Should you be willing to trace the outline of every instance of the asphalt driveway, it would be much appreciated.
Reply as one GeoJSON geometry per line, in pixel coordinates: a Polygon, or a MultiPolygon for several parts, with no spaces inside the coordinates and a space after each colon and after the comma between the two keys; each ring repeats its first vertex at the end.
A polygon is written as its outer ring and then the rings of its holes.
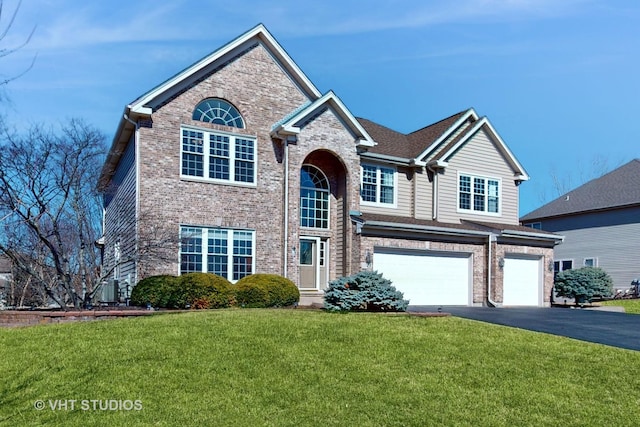
{"type": "MultiPolygon", "coordinates": [[[[444,306],[441,311],[450,313],[454,316],[551,334],[622,348],[640,351],[640,315],[628,314],[615,312],[562,308],[499,308],[477,307],[462,307],[444,306]]],[[[433,312],[438,310],[438,306],[410,306],[408,311],[421,312],[433,312]]]]}

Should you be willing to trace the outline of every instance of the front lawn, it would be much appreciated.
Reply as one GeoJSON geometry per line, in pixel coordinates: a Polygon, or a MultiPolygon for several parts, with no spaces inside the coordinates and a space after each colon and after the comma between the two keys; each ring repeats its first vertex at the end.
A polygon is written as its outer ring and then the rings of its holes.
{"type": "Polygon", "coordinates": [[[625,313],[640,314],[640,299],[619,299],[617,300],[611,300],[600,302],[601,305],[608,306],[620,306],[625,308],[625,313]]]}
{"type": "Polygon", "coordinates": [[[458,318],[426,318],[404,315],[364,314],[335,314],[316,311],[231,309],[162,315],[142,318],[0,330],[0,425],[128,426],[141,425],[334,426],[521,425],[636,425],[640,417],[640,353],[458,318]],[[42,400],[43,410],[34,409],[42,400]]]}

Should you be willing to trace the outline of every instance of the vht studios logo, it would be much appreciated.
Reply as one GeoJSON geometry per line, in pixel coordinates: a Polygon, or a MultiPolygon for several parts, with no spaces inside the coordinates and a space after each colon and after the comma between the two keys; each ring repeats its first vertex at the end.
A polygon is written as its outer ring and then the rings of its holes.
{"type": "Polygon", "coordinates": [[[72,411],[76,410],[89,411],[139,411],[143,409],[142,400],[96,399],[84,399],[80,400],[76,399],[50,399],[46,401],[42,400],[38,400],[34,402],[34,408],[39,411],[47,409],[53,411],[72,411]]]}

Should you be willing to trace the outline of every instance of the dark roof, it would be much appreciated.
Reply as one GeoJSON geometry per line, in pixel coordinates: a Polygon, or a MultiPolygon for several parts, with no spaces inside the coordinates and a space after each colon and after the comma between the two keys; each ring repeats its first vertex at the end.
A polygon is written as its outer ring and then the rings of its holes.
{"type": "Polygon", "coordinates": [[[531,221],[540,219],[600,210],[605,210],[640,204],[640,159],[634,159],[628,163],[567,193],[545,205],[523,216],[520,221],[531,221]]]}
{"type": "Polygon", "coordinates": [[[407,217],[377,214],[363,213],[361,218],[365,220],[365,226],[367,221],[385,222],[389,223],[429,227],[446,228],[467,231],[477,231],[499,233],[507,231],[512,231],[525,232],[531,234],[539,234],[540,238],[547,239],[551,236],[556,235],[560,240],[561,236],[556,233],[548,232],[541,230],[536,230],[526,226],[498,223],[473,221],[463,220],[459,223],[447,223],[430,220],[424,220],[407,217]]]}
{"type": "Polygon", "coordinates": [[[470,110],[465,110],[418,130],[408,134],[401,133],[384,126],[363,118],[356,118],[374,140],[379,144],[375,147],[372,147],[369,151],[373,153],[381,154],[411,159],[415,158],[432,144],[462,116],[470,110]]]}

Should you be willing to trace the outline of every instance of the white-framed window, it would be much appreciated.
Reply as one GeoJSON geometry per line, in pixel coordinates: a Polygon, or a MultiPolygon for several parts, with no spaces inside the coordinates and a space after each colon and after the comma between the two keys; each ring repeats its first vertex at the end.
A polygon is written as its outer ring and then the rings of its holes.
{"type": "Polygon", "coordinates": [[[363,204],[378,205],[389,207],[396,207],[396,178],[397,172],[395,168],[366,164],[361,165],[361,201],[363,204]]]}
{"type": "Polygon", "coordinates": [[[210,272],[224,277],[233,282],[253,273],[255,269],[255,230],[242,230],[219,228],[210,228],[187,226],[181,226],[180,233],[181,240],[180,261],[180,273],[201,272],[210,272]]]}
{"type": "Polygon", "coordinates": [[[300,223],[301,227],[329,229],[329,197],[330,191],[329,182],[325,175],[317,167],[310,165],[303,165],[301,169],[300,182],[300,223]]]}
{"type": "Polygon", "coordinates": [[[501,180],[496,178],[491,178],[459,173],[458,176],[458,212],[465,212],[482,213],[492,215],[499,215],[501,210],[500,208],[501,200],[501,180]]]}
{"type": "Polygon", "coordinates": [[[243,185],[255,186],[256,180],[256,139],[250,136],[182,126],[181,131],[181,178],[194,178],[208,181],[226,183],[235,183],[243,185]]]}
{"type": "Polygon", "coordinates": [[[588,267],[597,267],[598,265],[597,259],[598,258],[594,257],[583,258],[583,266],[588,267]]]}

